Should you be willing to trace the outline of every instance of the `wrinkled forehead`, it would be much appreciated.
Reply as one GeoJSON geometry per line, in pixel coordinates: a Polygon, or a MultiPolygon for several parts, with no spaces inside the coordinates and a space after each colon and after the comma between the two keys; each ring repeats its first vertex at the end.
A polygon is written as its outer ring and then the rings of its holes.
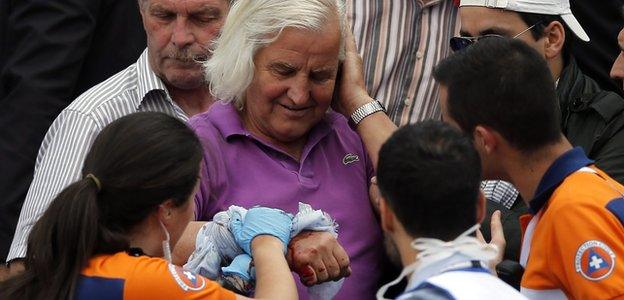
{"type": "Polygon", "coordinates": [[[178,13],[192,13],[197,10],[214,9],[227,9],[229,6],[232,0],[139,0],[139,3],[142,8],[159,7],[178,13]]]}
{"type": "Polygon", "coordinates": [[[461,28],[460,32],[462,36],[479,36],[487,34],[496,34],[510,37],[523,30],[528,26],[525,23],[517,12],[499,9],[482,7],[460,7],[459,11],[461,22],[461,28]]]}

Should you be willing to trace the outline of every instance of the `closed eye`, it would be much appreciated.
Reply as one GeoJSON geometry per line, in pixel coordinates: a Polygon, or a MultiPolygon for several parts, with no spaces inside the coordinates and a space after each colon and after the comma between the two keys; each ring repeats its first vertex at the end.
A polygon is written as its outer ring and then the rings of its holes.
{"type": "Polygon", "coordinates": [[[274,73],[278,75],[283,77],[287,77],[293,75],[297,72],[297,68],[289,64],[281,62],[276,62],[278,63],[273,63],[269,65],[269,69],[274,73]]]}

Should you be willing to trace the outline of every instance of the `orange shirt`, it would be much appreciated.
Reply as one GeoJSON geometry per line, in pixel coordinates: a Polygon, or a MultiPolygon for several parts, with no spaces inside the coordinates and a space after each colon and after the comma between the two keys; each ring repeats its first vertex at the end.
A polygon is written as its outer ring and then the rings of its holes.
{"type": "Polygon", "coordinates": [[[531,210],[536,213],[533,230],[528,229],[523,245],[523,257],[528,252],[525,271],[521,284],[523,293],[530,298],[555,299],[566,297],[572,299],[611,299],[624,296],[624,227],[622,222],[624,217],[624,187],[595,167],[586,168],[576,156],[576,167],[573,157],[579,153],[568,153],[563,155],[564,161],[558,161],[552,166],[561,170],[549,170],[545,175],[534,200],[540,201],[542,196],[542,204],[531,202],[531,210]]]}
{"type": "Polygon", "coordinates": [[[76,299],[110,299],[129,300],[148,299],[152,300],[165,299],[217,299],[234,300],[237,296],[211,280],[184,270],[180,267],[170,264],[162,258],[153,258],[146,256],[133,257],[125,252],[120,252],[112,255],[100,255],[91,259],[88,266],[82,271],[76,290],[76,299]]]}

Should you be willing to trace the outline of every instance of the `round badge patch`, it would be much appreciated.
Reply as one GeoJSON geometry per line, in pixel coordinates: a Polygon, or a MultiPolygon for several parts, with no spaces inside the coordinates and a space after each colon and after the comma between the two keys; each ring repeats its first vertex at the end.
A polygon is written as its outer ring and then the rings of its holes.
{"type": "Polygon", "coordinates": [[[595,240],[584,242],[578,249],[575,258],[575,270],[588,280],[597,281],[607,278],[613,272],[616,257],[614,252],[603,242],[595,240]]]}
{"type": "Polygon", "coordinates": [[[189,271],[185,270],[180,267],[169,264],[168,269],[172,275],[177,284],[185,291],[198,291],[203,289],[207,285],[204,278],[189,271]]]}

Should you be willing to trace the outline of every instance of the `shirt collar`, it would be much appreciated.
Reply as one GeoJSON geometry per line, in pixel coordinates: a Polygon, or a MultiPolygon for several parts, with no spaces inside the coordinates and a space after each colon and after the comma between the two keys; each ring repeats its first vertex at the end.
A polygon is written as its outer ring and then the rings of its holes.
{"type": "MultiPolygon", "coordinates": [[[[279,152],[283,152],[272,145],[256,138],[246,129],[244,127],[237,110],[233,104],[221,101],[216,101],[211,107],[208,113],[212,122],[226,140],[229,140],[236,136],[244,136],[255,140],[279,152]]],[[[302,158],[303,159],[309,151],[313,147],[332,131],[332,123],[340,116],[336,113],[328,113],[326,117],[324,118],[310,130],[302,158]]]]}
{"type": "Polygon", "coordinates": [[[137,103],[137,108],[138,108],[147,95],[153,92],[157,92],[164,93],[169,101],[171,101],[168,91],[165,85],[159,77],[155,74],[150,65],[149,60],[148,49],[145,49],[137,61],[136,68],[138,80],[138,91],[140,99],[140,103],[137,103]]]}
{"type": "Polygon", "coordinates": [[[588,158],[581,147],[575,147],[557,158],[544,174],[537,188],[534,198],[529,203],[529,208],[532,214],[537,214],[547,202],[554,191],[563,181],[567,177],[581,168],[594,163],[594,161],[588,158]]]}

